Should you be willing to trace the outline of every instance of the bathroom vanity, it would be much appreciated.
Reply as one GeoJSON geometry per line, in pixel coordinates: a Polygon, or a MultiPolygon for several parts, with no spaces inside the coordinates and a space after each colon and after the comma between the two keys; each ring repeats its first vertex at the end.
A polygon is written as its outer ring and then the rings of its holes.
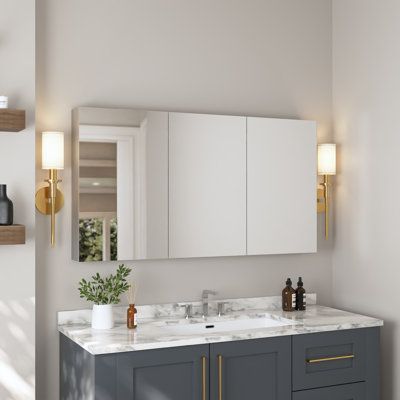
{"type": "MultiPolygon", "coordinates": [[[[279,297],[228,300],[226,315],[215,316],[216,304],[210,304],[210,316],[205,319],[198,314],[185,320],[180,304],[139,307],[139,325],[136,331],[129,331],[122,322],[110,331],[93,331],[88,323],[90,311],[64,312],[59,314],[61,399],[109,400],[113,399],[130,400],[326,400],[379,400],[379,327],[384,323],[380,320],[316,305],[309,305],[307,311],[286,313],[279,310],[279,297]]],[[[125,308],[118,308],[115,313],[122,318],[125,308]]],[[[199,305],[194,303],[195,311],[199,305]]]]}

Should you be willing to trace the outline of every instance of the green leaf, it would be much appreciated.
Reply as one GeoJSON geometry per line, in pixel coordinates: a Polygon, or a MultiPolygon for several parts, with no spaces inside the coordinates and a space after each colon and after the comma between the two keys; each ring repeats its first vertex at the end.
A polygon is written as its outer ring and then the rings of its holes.
{"type": "Polygon", "coordinates": [[[89,301],[92,301],[96,304],[120,304],[120,296],[129,289],[130,285],[126,279],[129,275],[132,269],[127,267],[123,264],[118,266],[115,275],[111,274],[103,278],[98,272],[92,276],[92,281],[86,281],[83,277],[78,284],[79,285],[78,289],[81,298],[85,298],[89,301]]]}

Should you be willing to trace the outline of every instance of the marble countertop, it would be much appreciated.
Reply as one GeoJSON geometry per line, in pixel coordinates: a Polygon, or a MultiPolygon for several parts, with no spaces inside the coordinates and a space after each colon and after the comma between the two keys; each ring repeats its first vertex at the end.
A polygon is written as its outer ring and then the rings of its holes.
{"type": "MultiPolygon", "coordinates": [[[[382,320],[314,304],[316,300],[315,295],[308,295],[307,311],[283,312],[280,308],[280,297],[275,297],[248,299],[237,299],[228,301],[227,308],[227,314],[219,317],[215,315],[204,319],[196,312],[193,318],[187,320],[183,318],[181,308],[179,303],[172,305],[138,306],[138,327],[134,330],[128,330],[122,319],[127,307],[117,307],[116,313],[116,326],[109,330],[93,330],[90,326],[90,310],[84,310],[69,312],[60,312],[58,330],[93,355],[192,345],[292,335],[381,326],[384,324],[382,320]],[[242,320],[245,328],[245,320],[266,317],[276,320],[286,319],[290,321],[288,325],[221,332],[205,332],[193,334],[187,333],[172,334],[166,327],[180,325],[202,323],[211,323],[221,321],[242,320]]],[[[216,301],[214,305],[210,303],[210,312],[214,310],[216,301]]],[[[199,307],[199,303],[193,303],[195,309],[199,307]]]]}

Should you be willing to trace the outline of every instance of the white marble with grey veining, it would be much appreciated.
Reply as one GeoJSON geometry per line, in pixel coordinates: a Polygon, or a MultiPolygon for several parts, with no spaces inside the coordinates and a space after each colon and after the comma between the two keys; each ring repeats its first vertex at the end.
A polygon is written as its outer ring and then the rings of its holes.
{"type": "MultiPolygon", "coordinates": [[[[226,313],[241,312],[248,310],[255,310],[259,309],[266,310],[281,310],[281,296],[269,296],[265,297],[229,299],[209,301],[209,314],[212,315],[217,313],[218,302],[224,302],[226,313]]],[[[173,303],[146,305],[140,305],[136,306],[139,320],[155,319],[160,318],[183,318],[185,314],[185,305],[192,304],[193,314],[194,317],[202,317],[202,302],[180,302],[178,303],[173,303]]],[[[58,325],[77,323],[91,323],[91,309],[83,309],[85,310],[62,311],[58,312],[58,325]]],[[[126,310],[127,306],[114,306],[114,318],[116,322],[124,323],[126,316],[126,310]]],[[[306,293],[306,300],[308,305],[316,305],[316,293],[306,293]]]]}
{"type": "Polygon", "coordinates": [[[316,295],[308,295],[307,311],[284,312],[280,309],[280,296],[260,298],[223,300],[228,301],[226,315],[219,317],[215,315],[216,302],[210,303],[210,316],[204,320],[200,315],[200,303],[194,303],[196,312],[195,316],[188,320],[183,318],[184,311],[178,306],[185,303],[179,303],[173,305],[138,306],[138,327],[134,330],[127,330],[125,322],[126,307],[116,307],[115,312],[117,322],[115,328],[103,331],[90,329],[90,310],[67,311],[59,312],[58,317],[58,330],[93,355],[192,345],[281,336],[381,326],[383,321],[378,319],[322,306],[315,305],[316,295]],[[243,330],[237,331],[215,332],[209,331],[202,333],[191,334],[187,333],[172,334],[166,327],[179,325],[203,323],[214,323],[212,322],[238,320],[243,321],[243,330]],[[266,317],[276,320],[285,320],[288,325],[253,329],[246,329],[246,320],[266,317]]]}

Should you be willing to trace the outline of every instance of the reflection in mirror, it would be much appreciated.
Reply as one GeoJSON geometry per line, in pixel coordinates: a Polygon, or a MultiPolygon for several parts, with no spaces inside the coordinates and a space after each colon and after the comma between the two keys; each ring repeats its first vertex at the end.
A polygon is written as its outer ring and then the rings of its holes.
{"type": "Polygon", "coordinates": [[[96,142],[88,142],[80,141],[79,146],[79,261],[103,261],[118,260],[117,241],[117,183],[116,178],[117,158],[116,143],[96,142]]]}
{"type": "Polygon", "coordinates": [[[73,238],[74,242],[73,258],[82,262],[144,259],[155,258],[168,258],[168,114],[163,112],[150,112],[122,109],[80,108],[73,111],[74,164],[73,168],[74,194],[73,238]]]}

